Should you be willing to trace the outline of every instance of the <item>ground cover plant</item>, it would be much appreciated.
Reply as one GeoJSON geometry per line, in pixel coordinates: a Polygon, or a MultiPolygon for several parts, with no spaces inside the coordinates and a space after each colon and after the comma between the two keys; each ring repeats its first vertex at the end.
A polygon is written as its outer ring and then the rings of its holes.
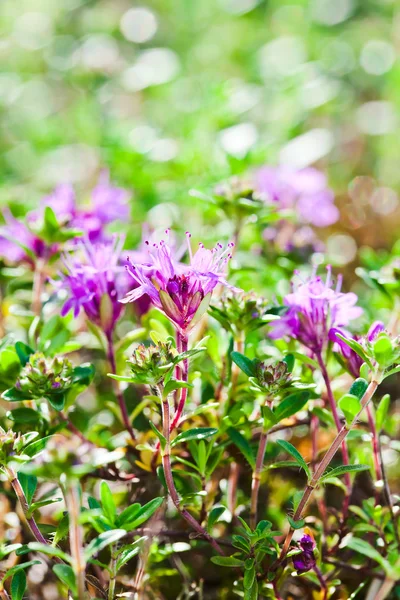
{"type": "Polygon", "coordinates": [[[400,73],[397,59],[399,12],[394,0],[225,0],[128,2],[124,0],[3,0],[0,7],[0,176],[0,598],[8,600],[75,600],[131,598],[137,600],[301,600],[395,600],[400,598],[399,463],[398,385],[400,366],[398,105],[400,73]]]}

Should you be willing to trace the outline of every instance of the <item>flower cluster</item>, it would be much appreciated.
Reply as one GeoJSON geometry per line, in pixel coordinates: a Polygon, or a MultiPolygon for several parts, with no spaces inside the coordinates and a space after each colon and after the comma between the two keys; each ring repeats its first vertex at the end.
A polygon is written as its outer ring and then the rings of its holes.
{"type": "Polygon", "coordinates": [[[384,325],[381,321],[377,321],[372,324],[367,333],[366,337],[354,336],[350,335],[346,330],[335,327],[330,330],[329,335],[330,341],[334,342],[334,350],[341,354],[347,370],[348,370],[353,377],[357,378],[359,375],[360,369],[363,362],[362,358],[341,338],[345,338],[349,340],[354,340],[364,345],[374,342],[378,335],[386,329],[384,325]],[[337,337],[339,333],[341,337],[337,337]]]}
{"type": "Polygon", "coordinates": [[[155,385],[161,382],[168,371],[170,371],[177,356],[177,352],[173,347],[171,342],[160,342],[156,345],[145,346],[141,344],[135,348],[129,362],[130,367],[136,381],[139,383],[155,385]]]}
{"type": "Polygon", "coordinates": [[[71,255],[64,255],[63,260],[65,270],[61,275],[61,281],[58,286],[67,292],[68,298],[63,307],[61,315],[65,315],[72,309],[76,318],[81,310],[84,310],[88,318],[103,329],[107,335],[111,335],[116,322],[122,313],[123,307],[119,301],[125,291],[125,282],[124,271],[119,262],[123,242],[122,238],[116,236],[109,241],[94,244],[87,240],[80,242],[75,252],[71,255]]]}
{"type": "Polygon", "coordinates": [[[46,254],[51,255],[58,249],[58,245],[53,243],[49,245],[42,239],[40,231],[43,225],[45,207],[50,207],[60,227],[64,227],[72,231],[82,231],[92,241],[104,241],[108,238],[104,227],[115,220],[126,220],[129,215],[129,194],[125,189],[116,187],[110,183],[108,172],[103,172],[100,176],[99,181],[92,191],[90,204],[85,207],[78,206],[74,189],[70,184],[61,184],[49,195],[43,198],[39,209],[29,212],[25,223],[15,219],[8,210],[3,213],[5,223],[0,229],[0,256],[12,264],[22,261],[30,263],[36,258],[41,258],[46,254]]]}
{"type": "Polygon", "coordinates": [[[271,338],[276,339],[289,336],[299,340],[302,344],[315,353],[319,353],[329,340],[329,331],[333,328],[345,327],[354,319],[358,318],[362,313],[362,309],[356,305],[358,297],[353,293],[341,293],[341,276],[338,277],[335,289],[333,285],[330,266],[328,272],[325,282],[321,277],[314,274],[307,280],[292,284],[292,292],[284,298],[284,304],[289,308],[281,319],[272,324],[271,338]]]}
{"type": "MultiPolygon", "coordinates": [[[[189,265],[180,263],[173,257],[169,242],[162,239],[159,243],[148,244],[148,260],[144,263],[134,263],[128,260],[127,270],[135,284],[135,288],[130,291],[122,302],[133,302],[146,295],[151,299],[152,303],[170,319],[180,331],[187,331],[194,327],[208,307],[212,292],[219,283],[233,290],[224,277],[227,263],[231,257],[232,242],[224,251],[221,243],[211,250],[207,249],[200,243],[196,253],[192,254],[190,243],[190,234],[187,234],[190,261],[189,265]]],[[[168,237],[169,230],[165,233],[168,237]]]]}
{"type": "Polygon", "coordinates": [[[300,573],[304,573],[314,568],[316,564],[316,560],[314,555],[314,551],[316,547],[314,539],[308,534],[304,534],[300,540],[299,545],[301,549],[301,553],[297,554],[293,557],[293,564],[296,570],[300,573]]]}

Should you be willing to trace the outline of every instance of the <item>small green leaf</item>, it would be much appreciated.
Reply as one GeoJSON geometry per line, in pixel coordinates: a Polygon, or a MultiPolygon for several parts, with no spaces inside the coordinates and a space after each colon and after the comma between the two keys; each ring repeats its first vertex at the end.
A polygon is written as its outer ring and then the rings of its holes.
{"type": "Polygon", "coordinates": [[[100,487],[100,497],[103,510],[104,514],[109,521],[112,526],[116,519],[117,514],[116,512],[116,508],[114,500],[113,495],[106,481],[102,481],[100,487]]]}
{"type": "Polygon", "coordinates": [[[385,394],[382,398],[376,410],[376,428],[378,432],[381,432],[385,424],[386,419],[388,414],[391,399],[389,394],[385,394]]]}
{"type": "Polygon", "coordinates": [[[371,544],[364,540],[354,537],[350,537],[346,543],[346,548],[349,548],[377,562],[384,569],[386,573],[391,573],[392,568],[389,562],[383,557],[379,551],[374,548],[371,544]]]}
{"type": "Polygon", "coordinates": [[[7,570],[3,577],[1,581],[3,582],[12,577],[17,573],[22,570],[29,568],[29,567],[37,564],[41,564],[40,561],[36,560],[32,560],[25,563],[21,563],[7,570]]]}
{"type": "Polygon", "coordinates": [[[151,421],[149,421],[149,424],[151,428],[156,435],[160,442],[160,444],[163,451],[166,445],[166,439],[163,435],[151,421]]]}
{"type": "Polygon", "coordinates": [[[24,454],[32,458],[36,456],[44,450],[46,446],[48,441],[54,436],[50,435],[29,444],[24,448],[24,454]]]}
{"type": "Polygon", "coordinates": [[[71,591],[75,597],[77,591],[76,588],[76,580],[74,572],[72,568],[68,565],[61,564],[57,564],[53,566],[53,571],[55,574],[66,587],[71,590],[71,591]]]}
{"type": "Polygon", "coordinates": [[[11,584],[11,596],[12,600],[22,600],[26,589],[26,576],[24,570],[19,570],[13,577],[11,584]]]}
{"type": "Polygon", "coordinates": [[[84,551],[85,559],[88,560],[93,556],[109,545],[117,541],[126,535],[126,529],[114,529],[102,533],[92,540],[86,547],[84,551]]]}
{"type": "Polygon", "coordinates": [[[49,402],[52,407],[56,410],[59,411],[63,410],[64,406],[65,406],[66,394],[65,392],[61,392],[57,393],[53,393],[50,395],[46,396],[46,398],[49,402]]]}
{"type": "Polygon", "coordinates": [[[93,365],[89,363],[86,363],[81,365],[74,368],[73,373],[73,381],[72,379],[73,384],[78,384],[84,386],[89,386],[93,379],[95,374],[95,369],[93,365]]]}
{"type": "Polygon", "coordinates": [[[301,529],[305,526],[305,519],[295,520],[289,515],[287,517],[290,525],[292,529],[296,530],[301,529]]]}
{"type": "Polygon", "coordinates": [[[23,392],[17,388],[15,386],[4,391],[1,395],[1,397],[5,400],[12,402],[18,402],[25,401],[31,399],[31,395],[26,392],[23,392]]]}
{"type": "Polygon", "coordinates": [[[237,430],[232,427],[227,428],[227,433],[232,442],[234,443],[247,460],[251,467],[255,468],[255,458],[253,450],[249,443],[243,435],[237,430]]]}
{"type": "Polygon", "coordinates": [[[278,422],[295,414],[301,410],[307,403],[310,397],[310,393],[306,391],[302,391],[291,394],[282,401],[280,403],[274,411],[275,418],[278,422]]]}
{"type": "Polygon", "coordinates": [[[147,536],[143,536],[131,544],[123,547],[119,552],[117,561],[116,566],[116,570],[117,572],[130,560],[140,552],[142,543],[147,539],[147,536]]]}
{"type": "Polygon", "coordinates": [[[285,451],[293,457],[296,461],[304,470],[308,478],[310,475],[310,471],[308,466],[304,459],[295,447],[289,442],[285,440],[277,440],[277,444],[282,447],[285,451]]]}
{"type": "Polygon", "coordinates": [[[295,362],[295,358],[294,354],[290,353],[289,353],[283,358],[283,362],[285,362],[287,366],[287,370],[290,374],[293,370],[295,362]]]}
{"type": "Polygon", "coordinates": [[[141,507],[140,503],[134,503],[123,510],[117,518],[116,523],[118,527],[123,527],[125,523],[133,522],[141,507]]]}
{"type": "Polygon", "coordinates": [[[190,441],[195,440],[199,440],[207,438],[213,436],[218,433],[218,429],[212,428],[196,428],[189,430],[185,431],[177,435],[177,436],[171,443],[171,447],[175,446],[176,444],[190,441]]]}
{"type": "Polygon", "coordinates": [[[264,429],[268,430],[272,426],[278,423],[278,421],[274,412],[267,405],[263,405],[262,407],[261,405],[261,411],[263,419],[264,425],[264,429]]]}
{"type": "Polygon", "coordinates": [[[358,397],[351,394],[346,394],[339,400],[338,404],[346,419],[346,422],[350,424],[354,419],[361,409],[361,405],[360,401],[358,397]]]}
{"type": "Polygon", "coordinates": [[[31,408],[25,407],[20,407],[22,408],[17,408],[7,413],[7,418],[17,423],[22,424],[28,424],[37,423],[41,420],[41,416],[38,412],[31,408]]]}
{"type": "Polygon", "coordinates": [[[354,396],[356,396],[360,401],[364,395],[364,394],[368,387],[368,383],[365,379],[360,377],[355,380],[352,385],[348,393],[354,396]]]}
{"type": "Polygon", "coordinates": [[[29,361],[30,355],[34,354],[35,351],[27,345],[25,343],[18,341],[15,345],[15,349],[20,360],[22,366],[25,366],[28,361],[29,361]]]}
{"type": "Polygon", "coordinates": [[[389,367],[393,363],[393,359],[394,351],[390,337],[386,333],[381,333],[373,344],[373,349],[374,357],[381,368],[385,368],[389,367]]]}
{"type": "Polygon", "coordinates": [[[38,482],[36,477],[32,475],[28,475],[24,473],[19,472],[17,476],[25,495],[25,496],[29,506],[32,501],[34,495],[37,488],[37,484],[38,482]]]}
{"type": "Polygon", "coordinates": [[[366,471],[364,470],[369,470],[370,467],[367,465],[342,465],[324,473],[320,480],[322,482],[329,478],[338,477],[346,473],[357,472],[366,471]]]}
{"type": "Polygon", "coordinates": [[[27,512],[27,517],[30,518],[36,510],[37,510],[45,506],[56,503],[62,501],[62,498],[49,498],[51,499],[42,500],[34,503],[30,506],[28,511],[27,512]]]}
{"type": "Polygon", "coordinates": [[[127,530],[131,530],[137,528],[151,517],[158,509],[162,504],[164,502],[164,498],[158,497],[150,501],[142,507],[139,510],[132,521],[128,523],[125,521],[124,525],[127,530]]]}
{"type": "Polygon", "coordinates": [[[234,557],[215,556],[211,558],[211,561],[215,564],[219,566],[228,567],[243,567],[244,565],[244,561],[234,557]]]}
{"type": "Polygon", "coordinates": [[[164,387],[163,394],[164,398],[165,398],[174,391],[178,389],[184,388],[188,388],[193,387],[190,383],[183,381],[178,381],[173,379],[169,381],[168,382],[164,387]]]}
{"type": "Polygon", "coordinates": [[[373,368],[373,366],[370,359],[369,358],[366,354],[362,346],[356,341],[354,339],[348,338],[344,336],[337,332],[335,333],[336,337],[337,337],[349,346],[352,350],[358,354],[365,363],[367,363],[370,368],[373,368]]]}
{"type": "Polygon", "coordinates": [[[254,565],[250,568],[246,568],[245,570],[243,584],[245,590],[250,590],[252,587],[255,579],[256,573],[254,565]]]}
{"type": "Polygon", "coordinates": [[[236,351],[231,352],[231,357],[233,361],[248,377],[256,377],[256,365],[258,361],[254,362],[244,355],[236,351]]]}
{"type": "Polygon", "coordinates": [[[208,518],[207,525],[208,530],[211,530],[214,525],[219,519],[225,511],[225,507],[221,506],[217,506],[213,507],[209,514],[208,518]]]}
{"type": "Polygon", "coordinates": [[[26,547],[31,551],[42,553],[53,557],[57,557],[66,562],[69,563],[72,561],[71,557],[59,548],[46,544],[38,542],[30,542],[26,547]]]}

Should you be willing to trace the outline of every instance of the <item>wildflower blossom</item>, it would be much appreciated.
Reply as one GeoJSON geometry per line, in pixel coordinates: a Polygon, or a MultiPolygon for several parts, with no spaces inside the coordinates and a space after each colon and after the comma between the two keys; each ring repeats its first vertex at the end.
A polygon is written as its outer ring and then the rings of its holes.
{"type": "Polygon", "coordinates": [[[308,281],[292,284],[293,291],[285,297],[284,302],[288,309],[281,319],[273,323],[270,335],[273,339],[289,336],[297,339],[308,348],[314,352],[320,352],[328,340],[330,328],[344,327],[361,315],[362,311],[361,307],[356,306],[357,296],[353,293],[341,293],[342,278],[339,275],[335,289],[333,285],[330,266],[325,281],[314,273],[308,281]]]}
{"type": "Polygon", "coordinates": [[[29,262],[33,262],[33,257],[42,257],[46,249],[46,244],[30,230],[28,226],[14,217],[8,209],[4,214],[5,224],[0,227],[0,256],[10,263],[18,263],[24,261],[29,262]]]}
{"type": "Polygon", "coordinates": [[[304,534],[300,540],[299,544],[302,551],[298,554],[293,557],[293,564],[296,570],[301,573],[304,573],[314,568],[316,564],[316,560],[314,555],[314,551],[316,547],[314,539],[308,534],[304,534]]]}
{"type": "Polygon", "coordinates": [[[169,241],[162,240],[158,243],[148,244],[148,258],[146,263],[133,263],[128,261],[127,270],[137,286],[129,292],[122,302],[133,302],[146,295],[151,299],[152,303],[166,315],[179,329],[183,331],[193,327],[207,308],[214,288],[219,284],[230,287],[224,276],[225,267],[231,256],[232,242],[224,251],[221,243],[211,250],[206,249],[202,243],[194,255],[192,253],[189,241],[191,235],[187,233],[190,262],[188,266],[177,261],[172,255],[169,241]]]}
{"type": "Polygon", "coordinates": [[[275,203],[282,209],[294,209],[303,224],[309,224],[319,227],[325,227],[337,222],[340,213],[334,203],[334,195],[332,190],[328,188],[325,175],[316,169],[310,167],[300,170],[296,170],[283,166],[265,167],[259,170],[256,176],[256,189],[269,201],[275,203]]]}
{"type": "Polygon", "coordinates": [[[123,239],[115,236],[110,242],[94,244],[87,240],[80,242],[75,254],[63,257],[65,271],[62,275],[61,287],[67,291],[68,298],[62,309],[62,316],[72,310],[76,318],[80,311],[84,310],[89,319],[103,328],[106,334],[111,334],[115,324],[122,312],[123,307],[119,301],[123,294],[122,286],[119,280],[122,268],[119,264],[120,256],[123,243],[123,239]]]}

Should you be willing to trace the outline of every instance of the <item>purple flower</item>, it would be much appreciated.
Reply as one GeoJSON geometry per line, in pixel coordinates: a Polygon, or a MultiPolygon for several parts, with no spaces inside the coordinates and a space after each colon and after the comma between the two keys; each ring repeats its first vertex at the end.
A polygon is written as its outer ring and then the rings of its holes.
{"type": "MultiPolygon", "coordinates": [[[[63,222],[67,222],[74,218],[77,213],[76,198],[74,190],[72,186],[68,184],[59,184],[51,194],[42,199],[41,203],[43,208],[49,206],[53,211],[58,221],[63,222]]],[[[31,215],[36,213],[30,213],[31,215]]]]}
{"type": "Polygon", "coordinates": [[[278,204],[280,209],[294,209],[303,224],[311,224],[318,227],[325,227],[337,222],[340,213],[334,203],[334,195],[332,190],[328,188],[325,175],[313,167],[297,170],[282,166],[273,167],[265,166],[256,173],[256,188],[268,201],[278,204]]]}
{"type": "Polygon", "coordinates": [[[302,553],[293,556],[293,564],[295,568],[298,572],[303,573],[308,571],[314,568],[316,564],[316,560],[314,556],[314,551],[316,546],[315,542],[311,536],[307,534],[304,534],[301,539],[299,543],[302,553]]]}
{"type": "Polygon", "coordinates": [[[46,247],[45,243],[32,232],[25,224],[14,217],[8,209],[4,213],[5,224],[0,227],[0,256],[4,258],[7,262],[14,263],[18,263],[23,261],[33,263],[33,258],[30,253],[37,257],[42,257],[45,252],[46,247]]]}
{"type": "MultiPolygon", "coordinates": [[[[154,305],[159,309],[182,331],[188,330],[195,325],[197,321],[206,310],[214,288],[219,284],[230,287],[224,276],[226,265],[231,257],[232,242],[225,251],[220,243],[211,250],[206,249],[202,243],[193,256],[189,242],[190,236],[187,232],[190,261],[189,265],[182,264],[173,257],[169,241],[162,240],[158,243],[147,243],[148,251],[147,261],[141,263],[128,261],[127,270],[135,282],[135,288],[129,292],[122,302],[134,302],[146,294],[154,305]]],[[[168,229],[165,234],[170,234],[168,229]]]]}
{"type": "Polygon", "coordinates": [[[295,338],[315,353],[319,353],[327,342],[330,329],[334,327],[346,327],[350,321],[360,316],[362,312],[361,307],[356,306],[357,296],[353,293],[341,293],[341,276],[338,277],[336,288],[332,286],[331,268],[327,267],[328,273],[325,282],[321,277],[314,274],[307,280],[296,284],[292,283],[293,291],[285,297],[284,302],[288,309],[281,319],[273,323],[270,337],[277,339],[287,336],[295,338]]]}
{"type": "Polygon", "coordinates": [[[68,297],[60,314],[65,315],[72,309],[76,318],[83,309],[88,318],[103,329],[108,336],[112,333],[115,324],[122,312],[123,308],[119,300],[125,292],[126,288],[121,289],[120,275],[123,274],[123,267],[119,265],[120,255],[124,240],[116,235],[111,241],[95,244],[87,240],[81,241],[73,255],[63,256],[65,271],[61,276],[61,288],[66,290],[68,297]]]}

